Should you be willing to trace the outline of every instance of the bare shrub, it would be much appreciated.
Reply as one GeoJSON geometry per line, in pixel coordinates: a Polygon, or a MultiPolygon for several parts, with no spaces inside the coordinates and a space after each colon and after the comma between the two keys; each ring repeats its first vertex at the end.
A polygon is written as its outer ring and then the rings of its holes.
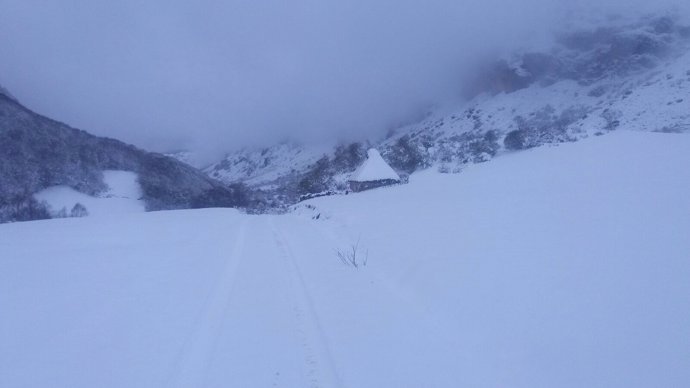
{"type": "Polygon", "coordinates": [[[351,245],[346,249],[336,249],[335,251],[336,255],[344,265],[350,266],[354,268],[358,268],[366,266],[368,262],[368,250],[362,251],[360,248],[360,239],[358,239],[357,242],[351,245]]]}

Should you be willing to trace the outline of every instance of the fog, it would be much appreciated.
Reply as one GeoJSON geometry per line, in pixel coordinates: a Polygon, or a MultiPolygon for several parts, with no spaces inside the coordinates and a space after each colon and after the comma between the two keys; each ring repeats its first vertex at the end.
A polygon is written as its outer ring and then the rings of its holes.
{"type": "Polygon", "coordinates": [[[30,109],[96,134],[115,137],[152,150],[192,149],[212,155],[248,144],[260,144],[288,138],[321,140],[330,138],[374,136],[432,106],[459,98],[462,77],[473,57],[490,52],[499,52],[542,41],[576,12],[611,13],[647,12],[672,7],[674,2],[625,1],[497,0],[360,0],[338,1],[326,0],[196,1],[0,0],[0,82],[30,109]]]}

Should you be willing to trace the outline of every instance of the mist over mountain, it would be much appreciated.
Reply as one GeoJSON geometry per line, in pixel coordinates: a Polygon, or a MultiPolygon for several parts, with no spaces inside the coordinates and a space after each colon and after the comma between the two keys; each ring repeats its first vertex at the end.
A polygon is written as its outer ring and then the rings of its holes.
{"type": "Polygon", "coordinates": [[[545,45],[561,27],[622,15],[687,11],[686,2],[672,1],[651,2],[614,0],[569,2],[557,0],[421,1],[301,1],[287,3],[275,0],[214,2],[152,1],[144,3],[127,0],[118,2],[69,0],[60,3],[7,0],[0,5],[0,35],[12,38],[0,41],[0,82],[12,91],[29,108],[98,135],[114,137],[153,151],[194,150],[210,163],[227,152],[249,145],[271,145],[276,139],[309,140],[370,138],[413,119],[430,107],[461,99],[468,74],[472,75],[477,58],[508,54],[517,48],[545,45]]]}
{"type": "MultiPolygon", "coordinates": [[[[407,104],[405,94],[372,103],[364,89],[355,93],[363,97],[355,103],[368,106],[355,113],[339,112],[338,126],[327,123],[339,109],[352,109],[354,105],[337,103],[341,91],[313,88],[320,101],[296,98],[285,99],[284,107],[255,115],[272,122],[270,131],[242,124],[242,136],[216,131],[201,120],[197,129],[187,131],[191,143],[176,143],[174,132],[145,131],[147,136],[161,137],[155,149],[177,144],[191,145],[166,156],[147,152],[110,138],[100,138],[30,111],[5,88],[0,89],[1,183],[0,198],[4,220],[43,218],[42,205],[36,202],[36,192],[59,185],[92,196],[105,194],[104,171],[129,171],[135,174],[148,210],[217,206],[241,206],[256,212],[282,211],[305,198],[349,192],[348,177],[366,159],[367,149],[374,146],[404,180],[416,171],[433,167],[442,172],[460,172],[469,164],[485,162],[504,153],[601,135],[619,128],[666,132],[684,132],[690,128],[688,85],[690,78],[690,21],[679,8],[639,16],[639,9],[625,16],[590,12],[536,40],[504,42],[505,50],[491,44],[467,46],[465,62],[442,77],[452,92],[429,95],[418,89],[426,103],[407,104]],[[393,110],[406,113],[390,115],[388,100],[402,104],[393,110]],[[303,108],[321,110],[324,116],[303,115],[303,108]],[[373,127],[366,129],[347,121],[363,119],[373,127]],[[282,108],[300,105],[282,117],[282,108]],[[324,122],[317,127],[310,127],[315,120],[324,122]],[[219,150],[225,150],[224,156],[215,156],[219,150]]],[[[165,122],[186,110],[160,115],[159,107],[145,111],[151,118],[165,122]]],[[[128,119],[150,106],[142,104],[135,110],[120,105],[119,115],[128,119]]],[[[423,77],[416,80],[437,91],[434,80],[423,77]]],[[[184,96],[191,110],[199,101],[192,95],[184,96]]],[[[259,100],[252,100],[252,108],[270,109],[259,100]]],[[[456,46],[442,41],[447,51],[463,45],[461,38],[456,46]]],[[[231,108],[223,113],[226,120],[236,119],[231,108]]],[[[119,138],[128,139],[126,132],[116,132],[119,138]]],[[[411,85],[401,80],[394,87],[411,85]]],[[[330,62],[331,70],[343,67],[330,62]]],[[[383,76],[376,81],[393,82],[383,76]]]]}
{"type": "Polygon", "coordinates": [[[567,29],[556,35],[552,43],[537,49],[517,49],[499,59],[487,60],[478,67],[463,89],[468,100],[428,110],[427,116],[409,124],[391,129],[384,135],[372,136],[362,140],[315,146],[308,143],[281,142],[268,147],[249,147],[232,153],[204,170],[212,177],[228,183],[241,182],[264,193],[269,205],[281,207],[311,196],[349,192],[348,177],[366,157],[367,148],[376,146],[391,166],[404,176],[426,168],[434,168],[447,173],[459,172],[471,164],[485,162],[503,154],[544,145],[555,145],[601,135],[620,129],[665,132],[686,132],[690,129],[690,24],[676,14],[633,18],[602,19],[575,29],[567,29]]]}

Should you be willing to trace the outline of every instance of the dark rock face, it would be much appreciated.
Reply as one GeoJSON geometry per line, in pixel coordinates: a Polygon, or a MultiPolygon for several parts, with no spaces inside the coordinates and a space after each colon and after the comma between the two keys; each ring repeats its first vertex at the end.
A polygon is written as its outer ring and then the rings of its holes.
{"type": "Polygon", "coordinates": [[[34,210],[37,205],[32,202],[32,194],[51,186],[65,185],[87,194],[94,195],[106,189],[102,174],[102,170],[123,170],[138,173],[147,210],[177,209],[195,207],[236,206],[243,204],[242,194],[238,188],[224,186],[191,167],[163,155],[147,152],[113,139],[97,137],[34,113],[4,94],[0,94],[0,222],[5,221],[45,218],[45,214],[34,210]]]}

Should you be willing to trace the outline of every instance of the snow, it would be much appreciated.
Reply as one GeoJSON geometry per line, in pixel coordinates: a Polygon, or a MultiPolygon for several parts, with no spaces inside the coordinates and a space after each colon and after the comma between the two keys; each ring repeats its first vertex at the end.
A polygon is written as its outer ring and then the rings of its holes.
{"type": "Polygon", "coordinates": [[[210,177],[229,184],[233,183],[242,182],[256,188],[260,188],[264,190],[270,190],[276,188],[276,182],[288,178],[297,171],[303,171],[311,166],[325,155],[333,151],[334,146],[330,144],[319,144],[299,145],[291,143],[281,143],[270,148],[246,149],[228,155],[220,162],[208,167],[204,170],[210,177]]]}
{"type": "Polygon", "coordinates": [[[363,182],[381,180],[390,180],[388,179],[399,181],[400,179],[399,175],[388,165],[377,150],[372,148],[368,150],[368,157],[358,169],[350,176],[350,181],[363,182]]]}
{"type": "MultiPolygon", "coordinates": [[[[528,87],[509,93],[481,94],[470,100],[432,108],[428,115],[421,121],[402,126],[387,134],[385,139],[371,140],[373,145],[385,155],[404,137],[410,139],[422,155],[429,153],[423,164],[430,164],[445,171],[460,172],[467,162],[467,153],[457,149],[452,153],[452,147],[462,145],[462,135],[496,131],[500,138],[511,131],[519,129],[518,118],[529,120],[544,116],[548,122],[542,122],[547,128],[561,126],[568,139],[576,140],[609,132],[613,128],[644,131],[690,132],[690,52],[684,47],[658,65],[647,70],[603,78],[598,81],[582,82],[562,78],[553,83],[536,82],[528,87]]],[[[207,175],[227,183],[243,182],[254,188],[269,190],[290,187],[324,155],[334,156],[334,148],[309,145],[280,144],[269,148],[229,154],[224,160],[206,169],[207,175]]],[[[556,55],[565,61],[591,54],[564,51],[556,55]]],[[[522,56],[518,56],[519,60],[506,58],[515,70],[521,70],[522,56]]],[[[493,158],[488,154],[476,155],[475,161],[483,161],[493,158]]],[[[348,178],[347,174],[333,176],[339,184],[348,178]]],[[[504,148],[499,150],[497,156],[504,154],[504,148]]]]}
{"type": "Polygon", "coordinates": [[[64,208],[68,216],[71,209],[78,203],[84,205],[91,216],[106,216],[110,217],[122,214],[141,212],[145,211],[145,202],[141,200],[142,194],[135,172],[107,170],[103,172],[104,181],[109,188],[106,192],[96,197],[79,192],[67,186],[54,186],[41,191],[34,195],[38,201],[44,201],[49,205],[49,209],[54,216],[64,208]]]}
{"type": "Polygon", "coordinates": [[[468,166],[461,174],[444,175],[429,171],[412,175],[409,185],[352,195],[307,200],[294,214],[251,216],[228,209],[214,209],[124,214],[120,217],[65,219],[0,225],[0,386],[139,387],[164,386],[315,387],[676,387],[690,382],[690,255],[690,169],[690,135],[622,131],[573,143],[508,154],[489,163],[468,166]],[[357,269],[343,265],[333,251],[347,249],[358,240],[368,264],[357,269]]]}
{"type": "Polygon", "coordinates": [[[490,94],[484,93],[464,103],[448,108],[434,110],[422,121],[396,129],[395,134],[378,145],[380,149],[392,146],[402,137],[421,134],[427,137],[433,147],[426,149],[440,166],[449,171],[458,171],[464,169],[464,162],[441,162],[438,153],[441,144],[450,143],[455,136],[473,132],[479,129],[483,131],[496,130],[505,134],[518,128],[516,117],[533,118],[548,108],[556,117],[565,114],[573,120],[564,128],[570,138],[576,140],[608,132],[612,123],[618,123],[614,127],[627,130],[673,132],[686,132],[690,130],[690,52],[683,48],[682,54],[671,57],[658,66],[646,71],[619,77],[606,77],[591,84],[581,84],[574,80],[563,80],[547,85],[537,82],[526,88],[509,93],[490,94]]]}

